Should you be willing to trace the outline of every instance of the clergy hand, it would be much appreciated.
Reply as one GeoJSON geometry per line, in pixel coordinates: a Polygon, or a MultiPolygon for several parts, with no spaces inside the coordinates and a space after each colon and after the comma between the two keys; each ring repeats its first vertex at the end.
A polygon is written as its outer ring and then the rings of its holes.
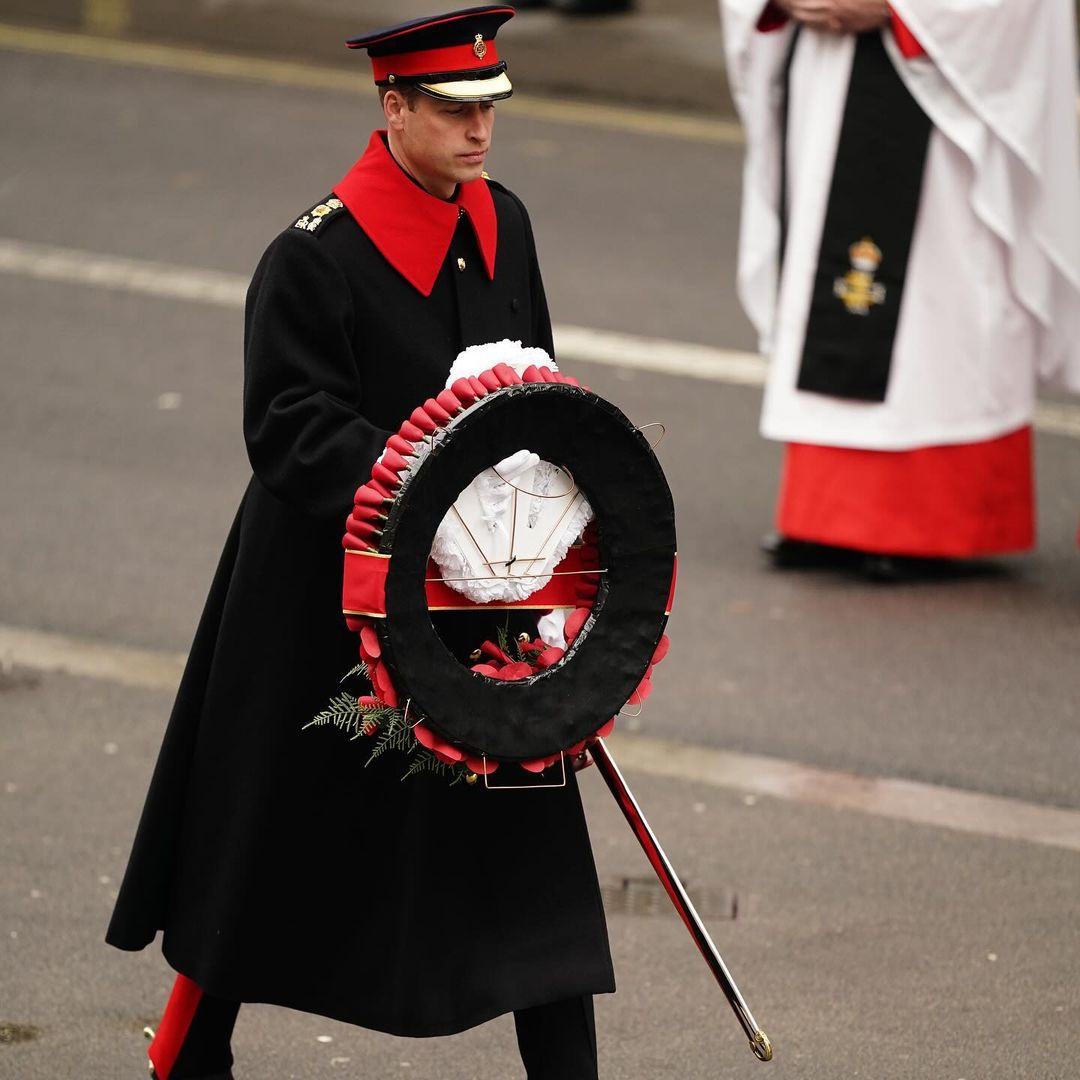
{"type": "Polygon", "coordinates": [[[885,0],[773,0],[795,20],[811,28],[836,33],[859,33],[879,28],[889,21],[891,12],[885,0]]]}

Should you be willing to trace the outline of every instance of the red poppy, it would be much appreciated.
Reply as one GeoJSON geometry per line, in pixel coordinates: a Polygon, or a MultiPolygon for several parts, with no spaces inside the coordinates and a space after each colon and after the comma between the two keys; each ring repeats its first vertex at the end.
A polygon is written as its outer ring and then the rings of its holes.
{"type": "Polygon", "coordinates": [[[510,657],[496,644],[490,641],[485,640],[481,645],[480,650],[483,655],[501,664],[507,664],[512,662],[510,657]]]}
{"type": "Polygon", "coordinates": [[[627,705],[641,705],[647,700],[652,691],[652,684],[650,679],[646,676],[639,684],[628,700],[627,705]]]}
{"type": "Polygon", "coordinates": [[[420,722],[412,728],[413,735],[420,744],[430,751],[441,761],[448,764],[458,764],[464,760],[465,754],[440,736],[424,723],[420,722]]]}
{"type": "Polygon", "coordinates": [[[651,660],[651,665],[659,664],[666,656],[668,652],[670,643],[668,636],[666,634],[662,635],[651,660]]]}
{"type": "Polygon", "coordinates": [[[369,665],[369,674],[374,689],[379,698],[386,704],[392,707],[397,707],[399,703],[397,692],[384,665],[380,663],[374,662],[369,665]]]}
{"type": "Polygon", "coordinates": [[[526,662],[519,661],[508,663],[496,671],[494,678],[506,681],[513,681],[529,677],[535,673],[533,666],[526,662]]]}
{"type": "Polygon", "coordinates": [[[582,627],[591,614],[590,608],[584,607],[578,607],[567,617],[563,631],[564,638],[569,645],[576,638],[582,627]]]}
{"type": "Polygon", "coordinates": [[[531,773],[537,774],[543,771],[552,765],[560,759],[560,754],[518,763],[522,769],[531,773]]]}
{"type": "Polygon", "coordinates": [[[360,641],[361,655],[365,660],[369,658],[375,660],[379,659],[381,655],[381,646],[374,628],[369,622],[360,629],[360,641]]]}

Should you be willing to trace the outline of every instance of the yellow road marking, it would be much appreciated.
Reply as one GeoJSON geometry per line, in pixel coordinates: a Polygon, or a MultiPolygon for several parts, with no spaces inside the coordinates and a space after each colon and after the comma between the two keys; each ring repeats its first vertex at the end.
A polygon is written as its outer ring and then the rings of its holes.
{"type": "Polygon", "coordinates": [[[131,0],[83,0],[83,25],[88,32],[96,34],[111,35],[121,35],[130,28],[132,17],[131,0]]]}
{"type": "MultiPolygon", "coordinates": [[[[317,65],[227,54],[191,48],[0,23],[0,48],[20,52],[66,56],[183,73],[345,93],[372,93],[368,75],[317,65]]],[[[515,114],[549,122],[723,145],[741,144],[742,130],[734,121],[667,112],[657,112],[613,105],[598,105],[517,94],[506,104],[515,114]]],[[[87,19],[92,9],[102,20],[123,15],[124,0],[86,0],[87,19]]]]}

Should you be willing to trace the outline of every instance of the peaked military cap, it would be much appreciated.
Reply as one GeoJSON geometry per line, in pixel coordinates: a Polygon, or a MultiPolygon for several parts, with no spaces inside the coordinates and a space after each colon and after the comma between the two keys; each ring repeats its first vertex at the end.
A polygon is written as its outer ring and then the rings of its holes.
{"type": "Polygon", "coordinates": [[[510,97],[512,86],[506,72],[506,62],[499,59],[494,39],[499,27],[515,14],[515,8],[507,6],[482,6],[417,19],[347,40],[348,48],[366,50],[372,62],[375,83],[380,86],[413,86],[433,98],[465,102],[488,101],[510,97]]]}

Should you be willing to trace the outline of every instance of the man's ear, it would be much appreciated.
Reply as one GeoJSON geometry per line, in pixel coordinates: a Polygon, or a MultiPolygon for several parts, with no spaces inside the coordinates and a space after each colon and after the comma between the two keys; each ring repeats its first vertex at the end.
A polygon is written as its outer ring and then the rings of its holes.
{"type": "Polygon", "coordinates": [[[408,105],[403,95],[392,89],[385,94],[382,102],[384,114],[388,127],[392,130],[401,132],[404,126],[404,115],[408,110],[408,105]]]}

